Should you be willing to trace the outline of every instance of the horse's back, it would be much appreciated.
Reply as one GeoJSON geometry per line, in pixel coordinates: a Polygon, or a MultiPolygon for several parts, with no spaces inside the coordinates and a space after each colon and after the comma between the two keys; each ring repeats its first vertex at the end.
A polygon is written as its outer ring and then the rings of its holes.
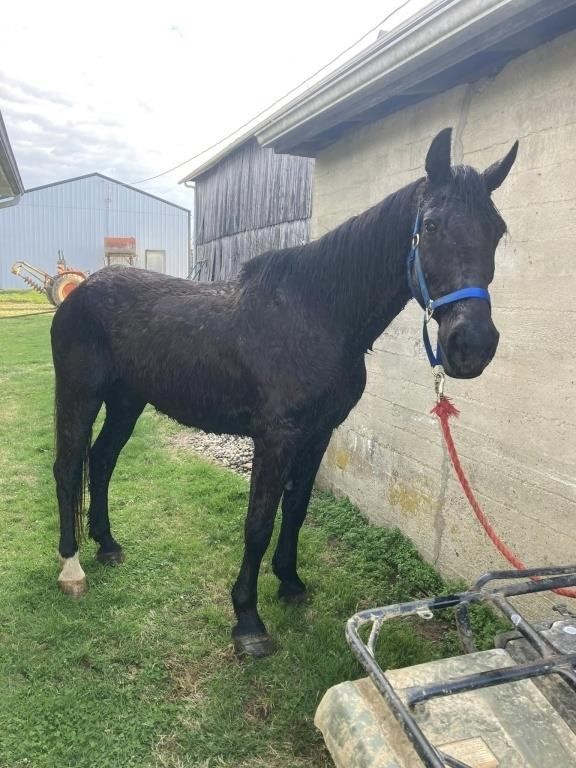
{"type": "Polygon", "coordinates": [[[234,283],[197,283],[179,278],[139,269],[119,266],[111,266],[102,269],[92,275],[72,293],[56,312],[54,326],[63,332],[67,323],[94,324],[111,341],[116,333],[128,332],[141,335],[162,320],[186,321],[193,323],[205,313],[226,313],[226,306],[235,289],[234,283]]]}
{"type": "Polygon", "coordinates": [[[242,317],[236,310],[235,287],[233,283],[197,283],[132,268],[110,267],[98,271],[70,295],[57,311],[52,330],[55,366],[67,377],[75,376],[67,362],[78,348],[90,351],[83,365],[87,380],[103,377],[110,381],[122,380],[138,395],[178,421],[213,431],[246,431],[250,415],[259,405],[255,399],[256,388],[241,353],[242,317]]]}
{"type": "Polygon", "coordinates": [[[111,310],[118,312],[125,308],[131,311],[138,310],[146,311],[150,314],[158,302],[166,299],[186,305],[187,311],[193,311],[196,306],[206,305],[224,300],[235,291],[235,282],[199,283],[176,277],[131,267],[117,266],[110,266],[97,271],[78,287],[83,290],[75,292],[76,301],[84,307],[89,306],[91,311],[98,316],[111,310]]]}
{"type": "Polygon", "coordinates": [[[257,284],[248,290],[242,282],[197,283],[131,268],[111,267],[97,272],[75,290],[60,307],[54,320],[53,333],[61,348],[82,346],[96,350],[84,367],[88,378],[102,378],[102,369],[109,380],[121,379],[139,396],[182,423],[212,431],[255,435],[271,423],[310,423],[326,410],[325,418],[331,425],[339,422],[360,395],[362,374],[353,373],[342,354],[340,340],[333,328],[326,328],[295,295],[263,288],[257,284]]]}

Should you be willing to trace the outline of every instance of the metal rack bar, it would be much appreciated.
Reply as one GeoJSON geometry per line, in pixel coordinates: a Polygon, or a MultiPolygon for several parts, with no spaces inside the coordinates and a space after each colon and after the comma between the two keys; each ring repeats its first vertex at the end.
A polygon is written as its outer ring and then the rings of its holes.
{"type": "Polygon", "coordinates": [[[552,659],[516,665],[501,669],[491,670],[450,680],[423,686],[413,686],[403,690],[409,707],[413,708],[416,704],[435,698],[486,688],[504,683],[527,679],[565,670],[570,670],[571,665],[576,664],[576,653],[558,656],[552,659]]]}
{"type": "Polygon", "coordinates": [[[392,605],[359,612],[349,619],[346,626],[346,637],[354,654],[369,675],[413,745],[426,768],[470,768],[465,764],[441,752],[427,739],[410,710],[417,704],[435,698],[549,674],[559,674],[576,692],[576,654],[562,654],[506,599],[515,596],[537,593],[576,585],[576,565],[528,569],[523,571],[499,571],[483,574],[468,592],[392,605]],[[455,608],[459,633],[466,651],[476,651],[468,608],[473,603],[486,603],[494,605],[528,641],[541,657],[537,661],[448,680],[425,686],[413,686],[401,692],[406,701],[395,690],[375,659],[376,646],[381,629],[387,620],[417,615],[430,619],[434,610],[455,608]],[[359,635],[360,627],[371,624],[370,636],[366,643],[359,635]],[[493,581],[515,581],[516,583],[487,587],[493,581]]]}

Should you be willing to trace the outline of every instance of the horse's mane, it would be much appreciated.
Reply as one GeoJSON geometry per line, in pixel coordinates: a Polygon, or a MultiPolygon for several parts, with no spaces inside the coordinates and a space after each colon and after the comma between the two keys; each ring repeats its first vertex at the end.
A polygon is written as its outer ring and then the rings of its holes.
{"type": "MultiPolygon", "coordinates": [[[[239,284],[271,291],[281,287],[296,288],[302,296],[318,297],[326,283],[345,290],[355,264],[362,265],[362,274],[354,274],[355,288],[370,290],[376,273],[379,280],[396,281],[404,276],[404,264],[399,265],[397,257],[398,249],[407,250],[417,208],[426,193],[426,180],[421,178],[387,196],[384,200],[362,213],[349,219],[317,240],[304,245],[265,252],[244,264],[239,276],[239,284]]],[[[479,173],[470,166],[459,165],[451,168],[451,179],[448,193],[463,201],[468,212],[506,230],[505,224],[486,189],[484,181],[479,173]]]]}
{"type": "Polygon", "coordinates": [[[306,293],[329,277],[331,282],[343,279],[349,273],[351,263],[362,260],[363,265],[370,263],[372,255],[375,260],[386,259],[386,252],[401,243],[406,243],[414,214],[416,191],[422,178],[397,191],[361,214],[352,217],[317,240],[301,246],[265,252],[244,264],[239,276],[240,284],[256,283],[262,288],[274,289],[288,283],[306,293]]]}

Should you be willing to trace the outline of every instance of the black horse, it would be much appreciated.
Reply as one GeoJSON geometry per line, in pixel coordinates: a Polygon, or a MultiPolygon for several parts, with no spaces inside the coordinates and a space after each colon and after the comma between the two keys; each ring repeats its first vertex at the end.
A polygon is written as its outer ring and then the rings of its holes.
{"type": "MultiPolygon", "coordinates": [[[[489,195],[504,181],[516,157],[517,141],[504,159],[480,173],[467,166],[450,167],[451,130],[445,129],[433,140],[425,160],[427,174],[314,242],[302,246],[265,253],[245,264],[237,280],[202,285],[133,268],[112,267],[100,270],[77,288],[57,310],[51,329],[56,381],[56,459],[54,467],[60,516],[61,590],[72,595],[85,591],[85,577],[77,557],[85,479],[90,481],[89,534],[99,545],[98,560],[112,565],[122,561],[122,549],[112,536],[108,514],[108,485],[117,460],[147,402],[181,423],[212,432],[251,436],[255,446],[241,570],[231,593],[237,621],[233,634],[237,651],[255,656],[268,655],[274,647],[257,610],[257,581],[261,561],[269,543],[277,507],[282,500],[282,525],[273,561],[281,599],[298,601],[307,590],[297,573],[297,543],[316,474],[334,428],[343,422],[364,391],[366,379],[364,354],[411,298],[406,263],[414,222],[420,211],[420,260],[432,298],[471,285],[485,288],[493,279],[495,249],[506,228],[489,195]],[[91,427],[103,403],[107,413],[99,436],[91,446],[91,427]]],[[[488,302],[473,298],[443,306],[435,314],[446,373],[459,378],[479,376],[495,354],[498,338],[488,302]]]]}

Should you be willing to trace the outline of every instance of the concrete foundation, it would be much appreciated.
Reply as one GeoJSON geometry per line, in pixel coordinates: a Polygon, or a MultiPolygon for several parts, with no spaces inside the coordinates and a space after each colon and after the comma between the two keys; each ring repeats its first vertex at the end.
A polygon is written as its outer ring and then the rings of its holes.
{"type": "MultiPolygon", "coordinates": [[[[433,136],[445,126],[454,126],[454,160],[482,169],[503,156],[517,137],[520,141],[518,159],[504,185],[493,196],[510,229],[497,252],[496,278],[491,288],[494,321],[502,336],[496,358],[478,380],[447,381],[447,390],[463,413],[452,429],[463,464],[487,514],[502,537],[530,566],[569,563],[576,559],[576,348],[574,342],[576,284],[576,98],[576,33],[569,33],[514,60],[492,77],[455,88],[355,131],[317,156],[311,232],[315,238],[423,174],[424,157],[433,136]]],[[[433,402],[432,378],[421,343],[421,311],[412,303],[380,338],[368,358],[368,384],[361,402],[334,436],[319,475],[319,484],[352,498],[373,522],[400,527],[444,574],[472,580],[481,572],[506,565],[476,523],[449,465],[436,419],[428,415],[433,402]]]]}

